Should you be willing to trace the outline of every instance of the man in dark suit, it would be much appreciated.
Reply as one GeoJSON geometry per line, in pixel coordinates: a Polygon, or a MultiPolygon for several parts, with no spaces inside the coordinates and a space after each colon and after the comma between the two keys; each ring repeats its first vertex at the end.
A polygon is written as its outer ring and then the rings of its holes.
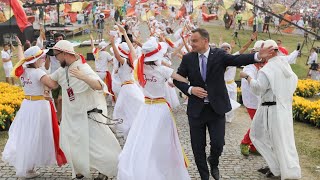
{"type": "Polygon", "coordinates": [[[173,83],[185,94],[189,96],[187,111],[190,129],[191,142],[196,164],[202,180],[209,180],[209,173],[205,149],[206,145],[206,128],[208,128],[211,142],[210,154],[208,160],[211,170],[211,174],[216,180],[220,177],[218,168],[219,158],[223,150],[225,131],[225,113],[231,110],[231,107],[227,90],[225,85],[224,74],[227,66],[238,66],[250,64],[258,62],[272,52],[271,48],[262,48],[259,53],[253,54],[238,55],[234,56],[229,54],[226,54],[224,50],[216,48],[212,49],[209,46],[209,33],[204,29],[199,28],[192,31],[191,40],[192,52],[184,55],[177,73],[189,79],[189,84],[177,81],[173,83]]]}

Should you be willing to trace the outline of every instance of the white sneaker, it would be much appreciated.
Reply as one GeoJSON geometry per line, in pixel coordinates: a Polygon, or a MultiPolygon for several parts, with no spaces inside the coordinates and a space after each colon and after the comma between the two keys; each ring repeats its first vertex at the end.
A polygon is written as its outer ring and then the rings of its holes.
{"type": "Polygon", "coordinates": [[[30,179],[38,177],[40,174],[40,172],[32,171],[28,172],[27,173],[27,174],[25,178],[28,179],[30,179]]]}

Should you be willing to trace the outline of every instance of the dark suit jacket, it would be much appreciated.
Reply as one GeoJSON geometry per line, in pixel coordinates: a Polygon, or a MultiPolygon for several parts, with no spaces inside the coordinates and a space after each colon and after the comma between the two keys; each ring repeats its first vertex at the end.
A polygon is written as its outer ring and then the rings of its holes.
{"type": "Polygon", "coordinates": [[[205,89],[208,93],[208,97],[211,106],[215,112],[222,115],[231,110],[231,106],[227,90],[225,85],[224,76],[225,71],[227,66],[239,66],[251,64],[255,62],[254,58],[254,54],[232,55],[226,54],[224,50],[218,48],[210,49],[210,50],[207,62],[207,67],[206,82],[203,81],[200,70],[199,63],[198,53],[191,52],[183,56],[183,58],[177,73],[184,77],[188,78],[189,84],[178,81],[174,81],[174,84],[185,94],[189,97],[187,111],[188,116],[195,117],[199,117],[204,105],[204,99],[198,98],[197,96],[188,94],[188,90],[190,86],[201,87],[205,89]]]}

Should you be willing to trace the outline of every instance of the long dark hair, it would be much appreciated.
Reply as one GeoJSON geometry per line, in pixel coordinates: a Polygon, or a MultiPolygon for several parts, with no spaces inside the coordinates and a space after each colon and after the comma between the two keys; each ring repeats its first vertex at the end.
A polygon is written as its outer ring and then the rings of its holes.
{"type": "Polygon", "coordinates": [[[36,68],[35,65],[35,61],[34,63],[28,64],[25,66],[28,68],[36,68]]]}
{"type": "MultiPolygon", "coordinates": [[[[126,58],[121,56],[121,57],[126,59],[126,61],[130,68],[131,67],[133,70],[134,68],[129,59],[130,58],[126,58]]],[[[119,62],[118,67],[122,66],[121,65],[121,63],[119,61],[118,64],[119,62]]]]}
{"type": "Polygon", "coordinates": [[[149,65],[155,65],[156,66],[155,62],[153,61],[149,61],[151,62],[144,62],[144,64],[149,65]]]}

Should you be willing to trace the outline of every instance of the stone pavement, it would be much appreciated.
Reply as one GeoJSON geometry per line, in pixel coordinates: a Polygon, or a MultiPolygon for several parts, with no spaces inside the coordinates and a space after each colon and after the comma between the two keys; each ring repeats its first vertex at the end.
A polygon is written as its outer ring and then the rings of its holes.
{"type": "MultiPolygon", "coordinates": [[[[257,156],[251,155],[249,157],[245,157],[240,154],[239,145],[242,138],[250,124],[249,118],[244,108],[239,108],[236,112],[236,119],[231,123],[227,123],[226,130],[226,143],[223,154],[220,159],[220,173],[223,180],[227,179],[238,180],[261,180],[265,178],[255,170],[265,165],[265,162],[261,156],[257,156]]],[[[187,106],[183,105],[174,111],[175,115],[181,143],[184,148],[187,155],[190,160],[190,165],[188,168],[190,175],[193,180],[200,180],[194,160],[190,142],[189,130],[186,113],[186,107],[187,106]]],[[[64,179],[71,179],[71,170],[69,166],[65,166],[61,167],[52,167],[40,168],[36,169],[41,173],[40,177],[35,179],[61,180],[64,179]]],[[[0,180],[12,180],[16,179],[14,168],[0,161],[0,180]]],[[[209,152],[209,136],[207,136],[208,145],[207,152],[209,152]]],[[[94,178],[98,172],[92,171],[94,178]]],[[[112,111],[110,107],[110,111],[112,111]]]]}

